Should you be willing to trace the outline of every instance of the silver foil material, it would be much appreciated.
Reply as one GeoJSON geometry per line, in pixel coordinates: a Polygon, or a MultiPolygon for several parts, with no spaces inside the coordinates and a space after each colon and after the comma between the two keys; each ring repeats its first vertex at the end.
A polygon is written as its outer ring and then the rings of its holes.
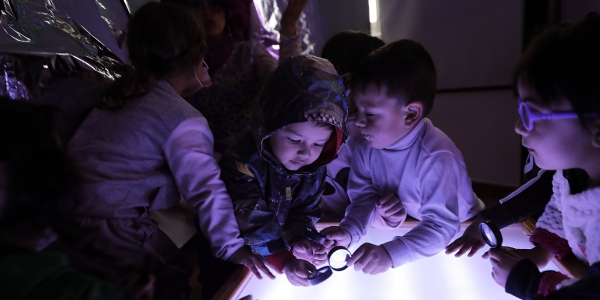
{"type": "Polygon", "coordinates": [[[1,81],[0,95],[7,96],[12,99],[25,99],[39,94],[50,78],[56,74],[63,76],[71,76],[83,72],[93,71],[109,80],[117,79],[126,68],[125,57],[123,50],[125,33],[123,26],[127,21],[128,15],[121,0],[116,0],[108,5],[99,0],[3,0],[4,7],[0,15],[0,53],[3,59],[0,68],[1,81]],[[23,65],[29,74],[20,77],[27,78],[27,88],[22,79],[13,76],[17,65],[23,65]],[[47,63],[40,64],[36,57],[45,58],[47,63]],[[88,28],[92,30],[103,38],[95,37],[88,28]],[[16,65],[14,61],[21,61],[16,65]],[[22,92],[25,88],[29,92],[22,92]],[[87,24],[87,29],[82,23],[87,24]]]}
{"type": "MultiPolygon", "coordinates": [[[[147,2],[160,0],[1,0],[4,7],[0,12],[0,95],[14,99],[26,99],[39,94],[51,76],[70,76],[82,71],[94,71],[110,81],[116,79],[128,69],[129,62],[126,53],[126,27],[129,17],[140,7],[147,2]],[[31,57],[43,57],[45,62],[41,64],[37,58],[35,66],[31,66],[31,57]],[[24,76],[16,76],[22,72],[32,73],[24,76]]],[[[251,11],[251,38],[264,44],[274,57],[278,57],[280,35],[279,30],[279,23],[283,9],[286,7],[288,0],[254,0],[254,7],[251,11]]],[[[320,27],[317,0],[310,0],[301,15],[298,24],[303,53],[315,53],[315,36],[313,32],[320,27]]]]}

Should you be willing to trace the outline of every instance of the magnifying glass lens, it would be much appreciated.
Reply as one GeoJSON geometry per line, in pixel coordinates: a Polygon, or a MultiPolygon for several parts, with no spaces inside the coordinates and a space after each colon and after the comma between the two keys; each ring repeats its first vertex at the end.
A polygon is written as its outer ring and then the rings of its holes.
{"type": "Polygon", "coordinates": [[[326,266],[318,269],[310,274],[307,279],[311,285],[316,285],[324,281],[329,278],[332,274],[332,270],[330,267],[326,266]]]}
{"type": "Polygon", "coordinates": [[[329,252],[328,257],[329,265],[332,269],[336,271],[340,271],[346,269],[347,267],[347,261],[351,256],[351,254],[349,250],[344,247],[340,246],[336,247],[335,247],[329,252]]]}
{"type": "Polygon", "coordinates": [[[480,232],[485,242],[492,248],[497,248],[501,247],[502,241],[502,236],[500,231],[494,223],[488,220],[483,223],[479,225],[480,232]]]}

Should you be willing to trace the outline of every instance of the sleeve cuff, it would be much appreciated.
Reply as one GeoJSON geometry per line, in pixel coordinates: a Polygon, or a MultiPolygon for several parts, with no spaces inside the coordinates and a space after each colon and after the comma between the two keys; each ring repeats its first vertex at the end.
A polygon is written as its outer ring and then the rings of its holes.
{"type": "Polygon", "coordinates": [[[558,259],[562,259],[571,253],[571,249],[566,240],[551,232],[543,228],[539,227],[535,229],[530,237],[530,242],[534,244],[538,244],[542,247],[552,252],[558,259]]]}
{"type": "Polygon", "coordinates": [[[537,293],[538,295],[547,296],[552,292],[556,291],[558,284],[569,278],[565,275],[559,272],[553,271],[547,271],[543,272],[538,286],[537,293]]]}
{"type": "Polygon", "coordinates": [[[505,287],[505,291],[510,294],[521,299],[529,299],[537,293],[537,289],[540,278],[540,272],[534,262],[528,259],[523,259],[511,270],[507,279],[505,287]]]}
{"type": "Polygon", "coordinates": [[[291,251],[282,251],[265,257],[270,264],[280,273],[282,272],[287,262],[295,258],[291,251]]]}
{"type": "Polygon", "coordinates": [[[411,251],[407,244],[400,238],[396,238],[391,241],[385,243],[381,245],[385,248],[388,252],[392,260],[393,266],[391,267],[395,268],[411,261],[412,262],[411,251]]]}

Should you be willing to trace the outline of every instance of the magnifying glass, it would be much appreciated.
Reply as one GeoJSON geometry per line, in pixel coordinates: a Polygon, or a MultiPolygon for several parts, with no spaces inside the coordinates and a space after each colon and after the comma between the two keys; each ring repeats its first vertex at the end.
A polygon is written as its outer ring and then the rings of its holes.
{"type": "Polygon", "coordinates": [[[341,271],[347,269],[347,261],[351,256],[351,252],[346,248],[342,246],[337,246],[332,248],[328,254],[328,265],[320,268],[308,276],[308,280],[311,285],[316,285],[324,281],[330,277],[333,273],[333,271],[341,271]]]}
{"type": "Polygon", "coordinates": [[[502,235],[499,229],[494,222],[490,220],[487,220],[479,225],[480,232],[485,242],[492,248],[500,248],[502,244],[503,238],[502,240],[502,235]]]}

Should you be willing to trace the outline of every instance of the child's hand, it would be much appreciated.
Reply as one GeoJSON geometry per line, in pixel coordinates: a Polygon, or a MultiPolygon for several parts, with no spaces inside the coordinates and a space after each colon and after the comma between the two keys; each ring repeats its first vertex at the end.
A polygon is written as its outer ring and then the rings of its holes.
{"type": "Polygon", "coordinates": [[[324,244],[328,252],[331,249],[336,246],[342,246],[347,248],[351,241],[351,236],[349,232],[345,229],[341,227],[337,226],[331,226],[333,227],[328,227],[322,230],[320,233],[325,236],[327,240],[324,244]]]}
{"type": "MultiPolygon", "coordinates": [[[[504,252],[509,251],[521,257],[521,258],[525,258],[529,259],[535,263],[538,268],[542,268],[546,266],[548,262],[552,259],[553,253],[539,246],[537,246],[531,249],[515,249],[511,247],[502,247],[504,252]]],[[[490,257],[489,251],[484,253],[482,257],[486,259],[490,257]]]]}
{"type": "Polygon", "coordinates": [[[327,254],[325,246],[313,241],[306,239],[302,239],[293,244],[292,253],[296,258],[306,260],[315,265],[320,265],[324,264],[327,260],[327,254]]]}
{"type": "Polygon", "coordinates": [[[478,216],[466,229],[462,236],[458,238],[447,246],[445,249],[445,254],[450,254],[456,251],[458,252],[454,256],[459,257],[468,252],[467,256],[471,257],[479,250],[485,246],[485,242],[482,237],[479,226],[484,220],[482,216],[478,216]]]}
{"type": "Polygon", "coordinates": [[[281,26],[280,33],[287,36],[293,36],[297,34],[296,22],[297,22],[303,10],[308,2],[308,0],[290,0],[282,14],[281,20],[280,22],[281,26]]]}
{"type": "Polygon", "coordinates": [[[262,279],[261,271],[265,275],[271,279],[275,279],[275,277],[267,267],[266,267],[265,263],[261,257],[251,252],[250,248],[247,246],[243,246],[232,255],[229,261],[236,264],[240,264],[246,266],[258,279],[262,279]]]}
{"type": "Polygon", "coordinates": [[[507,279],[511,271],[517,263],[524,258],[514,252],[515,249],[503,247],[499,249],[490,249],[487,253],[489,258],[492,265],[492,276],[499,285],[504,288],[506,284],[507,279]]]}
{"type": "Polygon", "coordinates": [[[378,201],[376,203],[376,212],[383,217],[383,219],[389,223],[394,224],[398,224],[403,222],[406,218],[406,211],[402,203],[399,198],[394,195],[390,193],[384,196],[378,201]]]}
{"type": "Polygon", "coordinates": [[[311,273],[316,271],[316,267],[307,261],[300,259],[293,259],[288,261],[285,266],[283,271],[286,275],[289,281],[292,285],[299,286],[309,286],[310,284],[308,280],[308,277],[311,273]]]}
{"type": "Polygon", "coordinates": [[[365,243],[358,248],[347,261],[347,265],[350,266],[354,265],[354,269],[357,271],[361,271],[366,274],[375,275],[386,271],[393,266],[393,263],[390,255],[384,247],[375,245],[369,243],[365,243]]]}

